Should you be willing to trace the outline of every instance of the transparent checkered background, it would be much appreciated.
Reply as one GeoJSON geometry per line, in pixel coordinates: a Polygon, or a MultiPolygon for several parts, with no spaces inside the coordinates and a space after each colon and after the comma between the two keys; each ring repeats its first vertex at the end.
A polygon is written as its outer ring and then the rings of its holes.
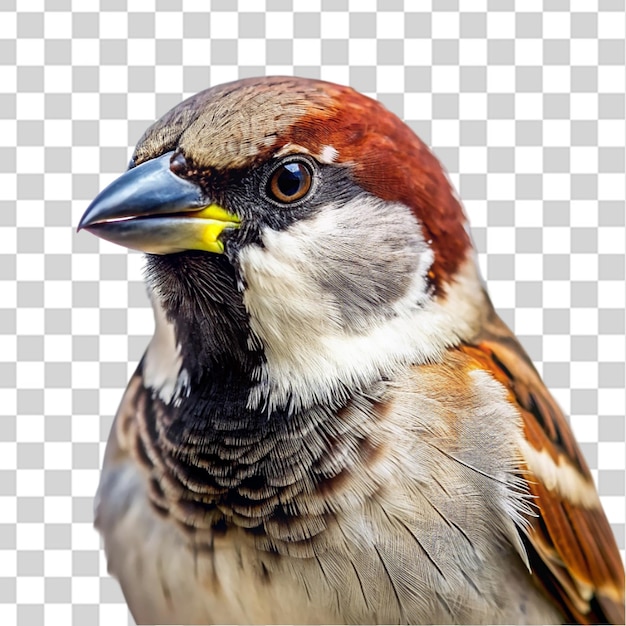
{"type": "Polygon", "coordinates": [[[4,625],[73,624],[132,624],[117,584],[109,577],[92,521],[92,503],[105,441],[122,391],[149,338],[153,322],[141,280],[141,256],[74,230],[82,213],[97,191],[124,171],[134,143],[150,123],[183,98],[211,85],[249,75],[295,73],[345,83],[378,98],[409,123],[445,162],[470,217],[483,271],[500,314],[516,331],[570,418],[593,473],[622,551],[625,525],[625,90],[625,0],[475,0],[463,3],[453,0],[212,0],[32,0],[25,2],[2,0],[0,7],[0,623],[4,625]],[[459,12],[460,3],[474,12],[459,12]]]}

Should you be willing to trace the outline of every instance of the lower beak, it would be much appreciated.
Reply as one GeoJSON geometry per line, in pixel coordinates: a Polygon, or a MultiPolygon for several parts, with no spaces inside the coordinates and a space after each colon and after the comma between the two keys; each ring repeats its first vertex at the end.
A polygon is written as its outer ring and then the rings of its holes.
{"type": "Polygon", "coordinates": [[[225,249],[220,236],[225,229],[239,228],[240,219],[223,208],[207,200],[199,186],[174,174],[169,166],[173,152],[169,152],[129,170],[103,190],[88,207],[78,226],[78,230],[84,229],[104,239],[126,247],[153,254],[167,254],[189,250],[199,250],[221,254],[225,249]]]}

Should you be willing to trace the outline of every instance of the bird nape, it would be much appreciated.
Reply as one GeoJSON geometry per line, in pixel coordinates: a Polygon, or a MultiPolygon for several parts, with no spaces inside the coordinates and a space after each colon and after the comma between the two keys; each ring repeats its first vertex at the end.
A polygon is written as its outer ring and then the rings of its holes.
{"type": "Polygon", "coordinates": [[[96,502],[96,525],[103,537],[110,571],[118,579],[137,623],[624,623],[624,568],[588,468],[563,414],[515,337],[495,313],[478,272],[463,209],[438,160],[407,126],[379,103],[346,87],[292,76],[244,79],[208,89],[179,104],[144,132],[126,172],[94,199],[78,226],[100,237],[146,253],[146,280],[155,315],[155,333],[123,397],[109,439],[96,502]]]}

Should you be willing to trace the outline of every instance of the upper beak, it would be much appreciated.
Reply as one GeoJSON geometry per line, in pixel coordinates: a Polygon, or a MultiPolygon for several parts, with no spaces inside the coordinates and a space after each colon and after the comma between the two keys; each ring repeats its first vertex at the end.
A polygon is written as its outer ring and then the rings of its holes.
{"type": "Polygon", "coordinates": [[[84,229],[106,240],[134,249],[153,254],[166,254],[188,250],[199,250],[220,253],[225,249],[219,237],[225,228],[239,228],[240,219],[216,204],[208,202],[199,186],[174,174],[169,167],[172,151],[159,157],[141,164],[125,173],[97,195],[80,220],[78,230],[84,229]]]}

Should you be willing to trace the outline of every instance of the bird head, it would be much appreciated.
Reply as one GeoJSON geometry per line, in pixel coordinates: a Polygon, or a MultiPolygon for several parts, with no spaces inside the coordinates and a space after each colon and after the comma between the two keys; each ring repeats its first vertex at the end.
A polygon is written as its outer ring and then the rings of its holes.
{"type": "Polygon", "coordinates": [[[475,333],[484,296],[476,270],[463,210],[438,160],[407,125],[377,102],[344,86],[304,78],[269,77],[246,79],[208,89],[182,102],[147,130],[136,147],[129,170],[96,197],[78,226],[102,238],[147,253],[147,279],[156,314],[157,331],[144,365],[159,371],[152,384],[165,402],[178,402],[204,379],[218,374],[232,384],[247,380],[247,407],[303,407],[337,398],[387,376],[404,363],[435,361],[446,348],[475,333]]]}

